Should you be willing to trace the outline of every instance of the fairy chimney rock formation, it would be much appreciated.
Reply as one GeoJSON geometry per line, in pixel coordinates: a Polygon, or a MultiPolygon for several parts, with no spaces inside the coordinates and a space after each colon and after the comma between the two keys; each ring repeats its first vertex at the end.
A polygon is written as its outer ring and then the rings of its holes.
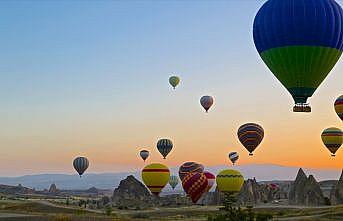
{"type": "Polygon", "coordinates": [[[335,186],[332,190],[330,195],[331,201],[332,204],[334,205],[343,204],[343,169],[340,178],[335,186]]]}
{"type": "Polygon", "coordinates": [[[301,167],[298,172],[295,180],[291,186],[289,194],[289,204],[303,204],[301,197],[301,196],[303,192],[304,186],[307,180],[307,177],[301,167]]]}

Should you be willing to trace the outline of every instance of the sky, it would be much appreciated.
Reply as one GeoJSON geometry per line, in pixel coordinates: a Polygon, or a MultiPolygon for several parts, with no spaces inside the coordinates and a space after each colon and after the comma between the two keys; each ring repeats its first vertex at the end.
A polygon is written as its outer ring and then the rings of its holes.
{"type": "Polygon", "coordinates": [[[262,164],[267,163],[291,166],[318,168],[342,168],[343,156],[342,149],[333,159],[323,145],[320,136],[322,130],[330,126],[343,127],[333,108],[333,101],[342,93],[343,65],[341,59],[311,99],[312,114],[292,113],[293,99],[262,62],[254,46],[252,35],[252,22],[263,0],[197,1],[0,1],[0,148],[0,176],[11,176],[38,173],[73,173],[72,160],[78,155],[87,156],[90,161],[89,172],[104,172],[133,171],[144,166],[138,155],[139,150],[145,148],[152,152],[148,162],[162,162],[173,168],[187,161],[196,161],[208,166],[229,164],[227,154],[234,150],[240,152],[239,164],[262,164]],[[238,127],[247,122],[257,122],[265,128],[265,138],[253,157],[249,156],[236,137],[238,127]],[[162,159],[156,148],[158,138],[171,138],[175,144],[166,161],[162,159]],[[198,101],[204,95],[214,96],[216,102],[208,115],[204,113],[198,101]],[[168,78],[173,74],[181,76],[181,83],[175,92],[169,87],[168,78]]]}

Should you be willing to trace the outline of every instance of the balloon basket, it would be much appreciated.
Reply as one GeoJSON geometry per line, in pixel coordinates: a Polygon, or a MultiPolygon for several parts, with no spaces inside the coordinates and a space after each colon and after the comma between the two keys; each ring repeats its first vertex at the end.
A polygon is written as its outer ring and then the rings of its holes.
{"type": "Polygon", "coordinates": [[[297,112],[310,113],[311,111],[311,106],[310,108],[309,104],[295,104],[295,106],[293,108],[293,112],[297,112]]]}

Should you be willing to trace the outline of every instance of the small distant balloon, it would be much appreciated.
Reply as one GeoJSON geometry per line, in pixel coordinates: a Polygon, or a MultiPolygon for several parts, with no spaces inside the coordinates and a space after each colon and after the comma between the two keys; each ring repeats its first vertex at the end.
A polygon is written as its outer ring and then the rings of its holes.
{"type": "Polygon", "coordinates": [[[73,164],[73,165],[75,169],[78,173],[80,176],[81,177],[85,171],[86,171],[89,166],[89,162],[87,158],[85,157],[78,157],[74,159],[73,164]]]}
{"type": "Polygon", "coordinates": [[[173,88],[174,90],[176,87],[180,82],[180,78],[177,76],[172,76],[169,78],[169,82],[170,84],[173,88]]]}
{"type": "Polygon", "coordinates": [[[341,95],[341,96],[337,98],[334,104],[334,107],[337,114],[342,121],[343,121],[343,95],[341,95]]]}
{"type": "Polygon", "coordinates": [[[171,175],[169,181],[169,185],[173,188],[171,189],[176,189],[174,188],[178,185],[179,181],[179,178],[175,175],[171,175]]]}
{"type": "Polygon", "coordinates": [[[235,165],[236,162],[239,158],[239,154],[236,152],[230,152],[229,154],[229,158],[233,165],[235,165]]]}
{"type": "Polygon", "coordinates": [[[143,160],[145,163],[145,161],[149,156],[149,151],[147,150],[141,150],[140,152],[140,156],[143,160]]]}
{"type": "Polygon", "coordinates": [[[264,136],[264,132],[263,128],[259,125],[254,123],[249,123],[242,125],[238,130],[237,134],[240,141],[245,148],[249,151],[249,155],[251,156],[253,155],[253,151],[257,148],[262,141],[264,136]]]}
{"type": "Polygon", "coordinates": [[[160,152],[164,159],[166,159],[166,156],[169,154],[173,147],[173,144],[171,140],[167,139],[162,139],[158,140],[157,144],[157,148],[159,152],[160,152]]]}
{"type": "Polygon", "coordinates": [[[214,102],[214,100],[212,96],[203,96],[202,98],[201,96],[200,103],[201,105],[205,110],[207,113],[209,109],[210,109],[214,102]]]}
{"type": "Polygon", "coordinates": [[[343,142],[343,131],[338,128],[332,127],[324,130],[321,135],[322,140],[324,144],[331,153],[332,155],[330,156],[335,156],[336,152],[338,151],[341,146],[343,142]]]}

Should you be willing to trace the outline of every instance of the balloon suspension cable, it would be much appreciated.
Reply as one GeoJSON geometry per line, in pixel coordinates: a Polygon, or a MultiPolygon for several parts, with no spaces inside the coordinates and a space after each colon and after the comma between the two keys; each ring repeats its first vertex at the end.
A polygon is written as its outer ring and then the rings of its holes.
{"type": "Polygon", "coordinates": [[[309,112],[311,112],[311,105],[310,107],[309,103],[296,103],[294,107],[293,108],[293,112],[311,113],[309,112]]]}

